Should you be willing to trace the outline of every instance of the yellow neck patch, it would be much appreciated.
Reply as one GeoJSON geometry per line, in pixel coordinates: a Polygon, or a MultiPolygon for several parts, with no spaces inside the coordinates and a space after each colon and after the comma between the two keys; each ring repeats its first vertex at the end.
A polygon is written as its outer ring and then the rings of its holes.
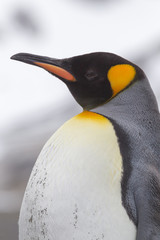
{"type": "Polygon", "coordinates": [[[114,96],[127,87],[133,80],[136,74],[136,71],[134,67],[128,64],[118,64],[120,65],[116,65],[110,68],[108,72],[108,79],[110,83],[111,87],[113,91],[113,93],[112,97],[114,96]]]}
{"type": "Polygon", "coordinates": [[[108,119],[101,115],[93,112],[87,111],[83,111],[83,112],[75,116],[73,119],[78,119],[79,121],[79,119],[87,121],[87,120],[91,121],[90,120],[98,122],[102,124],[106,124],[110,121],[108,119]]]}

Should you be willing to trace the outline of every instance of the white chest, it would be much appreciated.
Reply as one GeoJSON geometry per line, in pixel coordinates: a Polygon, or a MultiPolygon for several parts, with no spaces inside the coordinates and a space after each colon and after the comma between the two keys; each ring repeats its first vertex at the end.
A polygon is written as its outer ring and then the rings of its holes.
{"type": "Polygon", "coordinates": [[[34,167],[25,194],[20,215],[20,240],[40,240],[44,239],[51,240],[106,240],[110,239],[115,240],[134,240],[136,232],[134,225],[129,219],[126,212],[121,203],[121,187],[122,161],[116,137],[111,123],[105,118],[96,114],[85,112],[75,117],[62,126],[51,138],[44,147],[34,167]]]}

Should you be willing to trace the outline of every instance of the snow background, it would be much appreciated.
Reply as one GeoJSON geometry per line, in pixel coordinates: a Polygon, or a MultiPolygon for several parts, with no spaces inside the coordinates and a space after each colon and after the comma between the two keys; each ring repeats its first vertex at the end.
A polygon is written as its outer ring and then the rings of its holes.
{"type": "Polygon", "coordinates": [[[13,230],[11,226],[9,232],[6,228],[1,229],[4,223],[5,216],[9,216],[6,221],[6,224],[10,224],[11,214],[15,214],[16,218],[18,213],[27,181],[33,165],[44,143],[61,124],[82,110],[74,100],[65,85],[60,81],[41,69],[25,64],[16,61],[10,60],[11,55],[21,52],[25,52],[58,58],[64,58],[86,53],[97,51],[112,52],[122,56],[132,61],[142,67],[148,77],[159,102],[160,102],[160,90],[159,86],[160,72],[160,1],[156,0],[63,0],[48,0],[44,1],[40,0],[5,0],[0,3],[0,106],[0,223],[0,239],[5,240],[9,239],[9,233],[11,234],[12,240],[17,239],[17,227],[15,223],[17,220],[13,218],[13,230]]]}

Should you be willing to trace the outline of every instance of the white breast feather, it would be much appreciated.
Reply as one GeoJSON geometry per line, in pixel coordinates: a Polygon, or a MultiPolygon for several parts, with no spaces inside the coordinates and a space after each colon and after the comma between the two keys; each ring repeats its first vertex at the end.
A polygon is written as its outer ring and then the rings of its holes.
{"type": "Polygon", "coordinates": [[[42,150],[33,169],[24,197],[21,210],[19,224],[19,232],[20,240],[104,240],[134,240],[136,233],[135,227],[129,219],[121,201],[121,189],[122,161],[116,136],[112,125],[108,120],[104,118],[103,122],[90,119],[86,119],[75,117],[63,125],[51,138],[46,144],[42,150]]]}

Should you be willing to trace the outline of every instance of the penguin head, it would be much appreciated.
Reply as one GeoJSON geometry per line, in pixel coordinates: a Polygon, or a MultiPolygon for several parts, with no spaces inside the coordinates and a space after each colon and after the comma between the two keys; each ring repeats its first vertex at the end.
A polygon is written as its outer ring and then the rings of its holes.
{"type": "Polygon", "coordinates": [[[141,79],[144,75],[142,70],[132,63],[121,57],[114,54],[110,53],[97,52],[60,60],[61,59],[50,58],[42,56],[35,55],[24,53],[20,53],[15,55],[10,58],[16,60],[17,60],[37,66],[41,67],[60,79],[66,84],[74,98],[85,110],[89,110],[104,104],[111,99],[134,83],[136,81],[141,79]]]}

